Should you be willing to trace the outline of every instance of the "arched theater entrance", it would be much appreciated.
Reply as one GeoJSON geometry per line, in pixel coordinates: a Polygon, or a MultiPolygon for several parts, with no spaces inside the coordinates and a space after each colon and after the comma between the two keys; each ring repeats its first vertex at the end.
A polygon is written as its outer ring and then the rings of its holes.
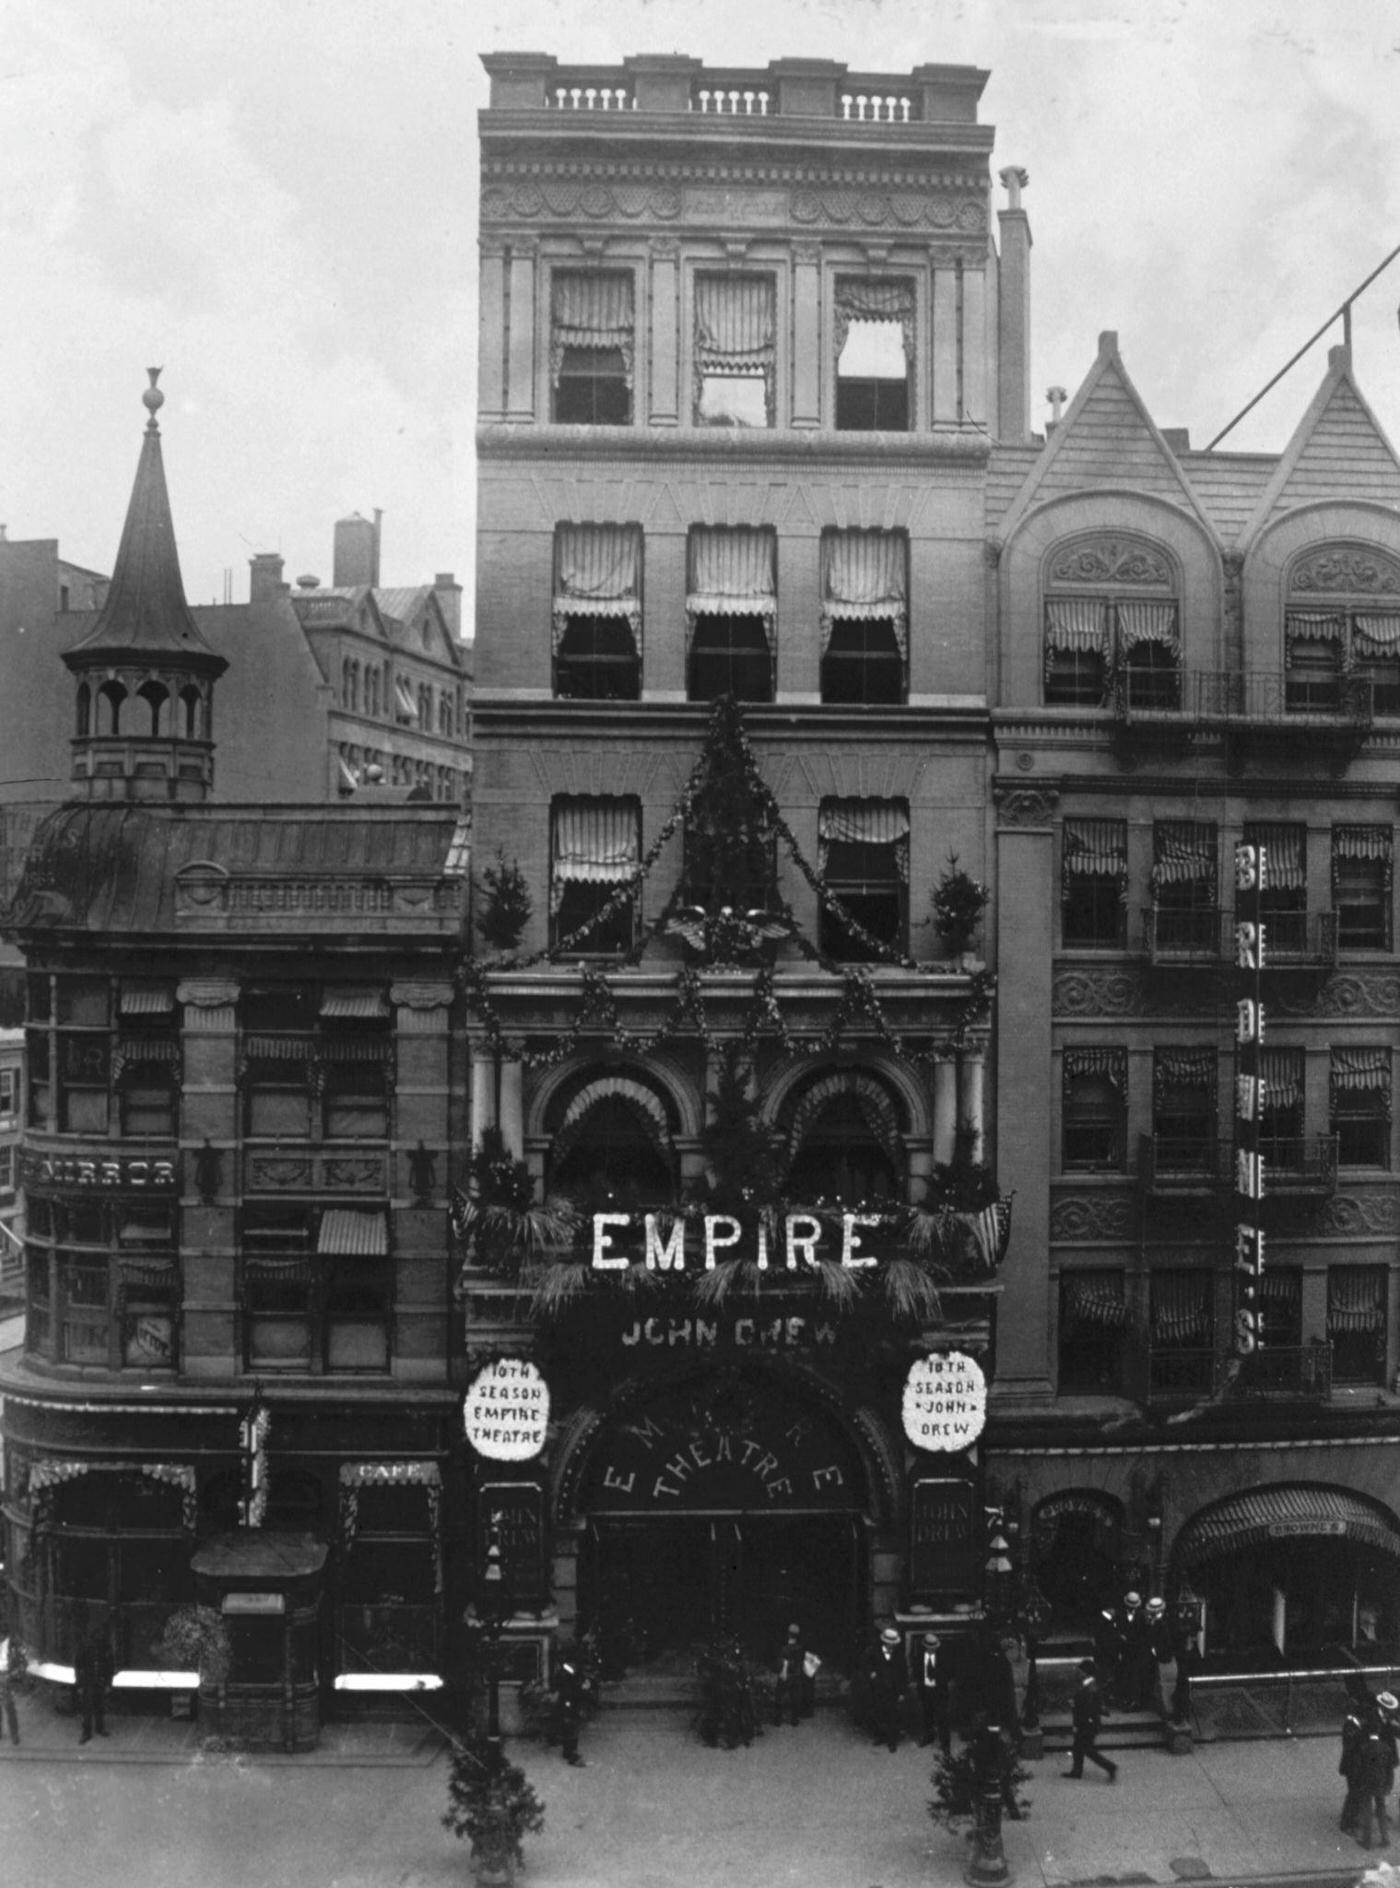
{"type": "Polygon", "coordinates": [[[872,1480],[857,1427],[813,1384],[793,1375],[738,1370],[697,1372],[678,1383],[628,1386],[580,1446],[572,1513],[582,1525],[578,1573],[579,1626],[594,1629],[628,1666],[679,1667],[717,1634],[734,1635],[754,1658],[771,1658],[791,1621],[800,1621],[810,1645],[834,1668],[847,1668],[868,1622],[868,1552],[872,1480]]]}

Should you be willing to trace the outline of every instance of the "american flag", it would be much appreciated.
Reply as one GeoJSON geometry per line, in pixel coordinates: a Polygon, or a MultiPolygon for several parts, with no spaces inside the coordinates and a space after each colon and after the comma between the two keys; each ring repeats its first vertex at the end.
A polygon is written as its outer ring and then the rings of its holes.
{"type": "Polygon", "coordinates": [[[474,1208],[470,1197],[460,1188],[454,1188],[450,1196],[449,1209],[450,1226],[454,1237],[459,1241],[465,1240],[474,1216],[474,1208]]]}
{"type": "Polygon", "coordinates": [[[1012,1201],[1010,1196],[997,1200],[977,1213],[968,1215],[967,1219],[974,1245],[983,1264],[988,1271],[994,1270],[1004,1254],[1010,1231],[1012,1201]]]}

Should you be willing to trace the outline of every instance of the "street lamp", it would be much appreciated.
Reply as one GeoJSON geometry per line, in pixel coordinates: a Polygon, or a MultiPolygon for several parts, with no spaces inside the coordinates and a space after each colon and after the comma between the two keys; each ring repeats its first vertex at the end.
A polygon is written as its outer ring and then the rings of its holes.
{"type": "Polygon", "coordinates": [[[995,1622],[1004,1623],[1010,1609],[1013,1566],[1006,1537],[999,1525],[994,1531],[988,1545],[988,1555],[985,1565],[986,1606],[988,1618],[995,1622]]]}
{"type": "Polygon", "coordinates": [[[505,1611],[504,1570],[498,1523],[493,1519],[490,1525],[481,1585],[480,1613],[483,1630],[483,1645],[488,1689],[487,1762],[492,1775],[498,1775],[504,1767],[503,1744],[500,1722],[500,1640],[505,1611]]]}

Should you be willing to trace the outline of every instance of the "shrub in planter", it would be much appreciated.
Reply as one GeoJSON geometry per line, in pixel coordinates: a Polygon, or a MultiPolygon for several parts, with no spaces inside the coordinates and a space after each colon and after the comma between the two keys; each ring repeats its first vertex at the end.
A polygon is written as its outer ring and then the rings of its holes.
{"type": "Polygon", "coordinates": [[[188,1606],[175,1611],[167,1622],[156,1650],[170,1670],[197,1670],[202,1685],[217,1687],[227,1682],[232,1662],[232,1648],[228,1629],[221,1615],[211,1607],[188,1606]]]}
{"type": "Polygon", "coordinates": [[[960,867],[957,853],[950,853],[947,864],[932,895],[935,932],[954,954],[961,953],[968,948],[979,926],[990,895],[987,888],[960,867]]]}
{"type": "Polygon", "coordinates": [[[482,1883],[511,1883],[523,1861],[522,1840],[525,1835],[542,1831],[544,1823],[544,1805],[520,1767],[503,1760],[494,1772],[485,1738],[480,1733],[470,1732],[453,1740],[450,1759],[449,1806],[441,1821],[459,1837],[470,1841],[471,1866],[482,1883]]]}
{"type": "Polygon", "coordinates": [[[494,950],[501,952],[512,951],[517,947],[533,913],[533,898],[517,860],[507,860],[503,849],[498,849],[495,862],[482,869],[478,886],[483,905],[476,918],[476,928],[485,942],[494,950]]]}

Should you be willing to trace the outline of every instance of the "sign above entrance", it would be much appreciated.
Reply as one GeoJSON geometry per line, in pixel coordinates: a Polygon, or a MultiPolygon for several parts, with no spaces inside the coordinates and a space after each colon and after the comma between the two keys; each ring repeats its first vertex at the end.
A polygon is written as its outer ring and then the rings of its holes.
{"type": "Polygon", "coordinates": [[[706,1214],[692,1222],[680,1215],[597,1213],[592,1216],[592,1269],[604,1271],[630,1268],[637,1256],[649,1271],[684,1271],[689,1261],[706,1272],[733,1258],[748,1258],[761,1270],[814,1269],[827,1260],[855,1270],[876,1266],[879,1258],[863,1246],[862,1232],[881,1229],[885,1216],[845,1212],[827,1222],[811,1213],[796,1212],[785,1215],[771,1240],[767,1221],[760,1217],[747,1234],[743,1221],[727,1214],[706,1214]],[[637,1254],[626,1248],[637,1245],[638,1234],[642,1238],[637,1254]]]}
{"type": "Polygon", "coordinates": [[[981,1434],[986,1422],[986,1378],[975,1359],[957,1351],[917,1358],[909,1370],[903,1392],[902,1415],[905,1434],[915,1447],[932,1452],[951,1452],[968,1448],[981,1434]]]}
{"type": "Polygon", "coordinates": [[[550,1403],[548,1387],[537,1366],[527,1359],[504,1357],[481,1369],[467,1391],[463,1408],[465,1433],[468,1441],[479,1455],[495,1461],[526,1461],[538,1456],[545,1445],[550,1403]]]}

